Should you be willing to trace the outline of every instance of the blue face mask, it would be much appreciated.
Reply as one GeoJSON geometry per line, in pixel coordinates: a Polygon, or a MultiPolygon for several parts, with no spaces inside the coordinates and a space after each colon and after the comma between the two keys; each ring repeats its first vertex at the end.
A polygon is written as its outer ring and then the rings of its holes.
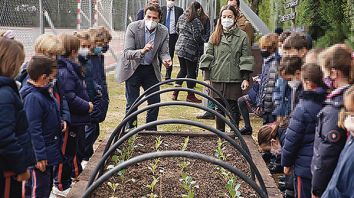
{"type": "Polygon", "coordinates": [[[105,44],[102,48],[102,53],[106,53],[108,51],[109,47],[108,43],[106,46],[105,44]]]}
{"type": "Polygon", "coordinates": [[[94,49],[94,53],[97,55],[102,53],[102,47],[95,47],[94,49]]]}

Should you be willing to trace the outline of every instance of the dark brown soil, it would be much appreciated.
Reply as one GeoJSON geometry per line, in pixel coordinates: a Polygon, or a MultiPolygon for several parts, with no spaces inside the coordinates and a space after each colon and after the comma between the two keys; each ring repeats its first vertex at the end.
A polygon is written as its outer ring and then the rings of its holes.
{"type": "MultiPolygon", "coordinates": [[[[216,197],[227,197],[227,191],[225,187],[227,180],[220,174],[221,172],[217,166],[198,160],[194,160],[182,158],[164,158],[160,160],[158,168],[160,170],[155,176],[159,179],[154,192],[160,198],[165,197],[169,198],[176,197],[181,197],[181,195],[188,193],[182,188],[181,175],[181,169],[179,165],[184,160],[191,162],[185,172],[194,179],[199,187],[195,189],[195,197],[207,198],[216,197]]],[[[112,177],[109,182],[115,183],[119,183],[115,193],[106,183],[101,186],[93,193],[92,197],[102,197],[106,198],[110,197],[131,198],[149,197],[150,190],[146,187],[153,181],[153,173],[147,168],[153,161],[148,161],[129,167],[126,171],[123,178],[118,176],[112,177]]],[[[197,152],[211,156],[215,156],[215,150],[217,146],[218,137],[190,137],[187,151],[197,152]]],[[[247,161],[229,144],[225,142],[223,152],[227,157],[226,161],[249,175],[249,169],[247,161]]],[[[135,144],[136,145],[134,155],[135,156],[145,153],[154,152],[153,148],[156,136],[151,136],[140,135],[135,144]]],[[[180,150],[185,138],[180,136],[172,135],[165,135],[160,137],[163,142],[159,150],[161,151],[168,150],[180,150]]],[[[253,189],[247,184],[240,179],[236,177],[236,182],[241,184],[240,190],[242,197],[247,198],[258,197],[253,189]]]]}

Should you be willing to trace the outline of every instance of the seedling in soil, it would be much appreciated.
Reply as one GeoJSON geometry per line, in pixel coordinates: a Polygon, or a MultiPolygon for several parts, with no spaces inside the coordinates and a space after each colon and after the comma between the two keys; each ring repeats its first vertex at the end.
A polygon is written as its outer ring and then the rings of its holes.
{"type": "Polygon", "coordinates": [[[154,198],[158,197],[154,192],[156,185],[157,184],[159,180],[158,179],[160,178],[156,178],[154,175],[153,177],[153,181],[148,185],[147,186],[150,191],[150,194],[148,194],[149,198],[154,198]]]}
{"type": "Polygon", "coordinates": [[[155,139],[155,143],[154,147],[155,151],[159,151],[159,149],[163,141],[161,140],[161,136],[160,136],[155,139]]]}
{"type": "Polygon", "coordinates": [[[190,164],[190,162],[189,161],[185,161],[184,159],[184,161],[178,164],[181,170],[181,173],[183,173],[190,164]]]}
{"type": "Polygon", "coordinates": [[[215,154],[217,158],[224,161],[226,160],[226,156],[223,151],[224,149],[222,140],[219,138],[217,142],[217,148],[215,150],[215,154]]]}
{"type": "Polygon", "coordinates": [[[244,198],[241,196],[241,192],[239,190],[241,185],[240,184],[236,184],[235,186],[234,181],[234,179],[230,179],[227,183],[225,187],[227,189],[228,193],[226,196],[230,198],[244,198]]]}
{"type": "Polygon", "coordinates": [[[183,151],[187,151],[186,150],[188,146],[189,140],[189,136],[186,138],[185,138],[183,143],[182,144],[181,150],[183,151]]]}
{"type": "Polygon", "coordinates": [[[153,174],[154,176],[157,172],[157,170],[160,160],[161,159],[155,159],[153,163],[150,163],[150,166],[148,168],[153,174]]]}
{"type": "Polygon", "coordinates": [[[118,186],[118,183],[116,183],[108,182],[107,184],[111,189],[113,192],[114,195],[116,191],[118,186]]]}
{"type": "Polygon", "coordinates": [[[182,179],[179,180],[182,182],[182,188],[188,193],[186,194],[181,194],[182,198],[194,198],[195,196],[195,189],[200,187],[195,183],[197,182],[192,180],[194,179],[186,173],[182,173],[182,179]]]}

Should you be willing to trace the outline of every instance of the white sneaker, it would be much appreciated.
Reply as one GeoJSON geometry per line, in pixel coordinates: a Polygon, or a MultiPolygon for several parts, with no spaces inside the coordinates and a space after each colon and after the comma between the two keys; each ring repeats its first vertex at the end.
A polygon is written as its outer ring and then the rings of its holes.
{"type": "Polygon", "coordinates": [[[72,189],[70,188],[69,188],[63,191],[61,191],[56,187],[54,186],[52,190],[52,193],[57,196],[66,197],[70,191],[72,189]]]}
{"type": "Polygon", "coordinates": [[[81,163],[82,169],[85,169],[86,165],[87,167],[88,161],[83,160],[81,163]]]}

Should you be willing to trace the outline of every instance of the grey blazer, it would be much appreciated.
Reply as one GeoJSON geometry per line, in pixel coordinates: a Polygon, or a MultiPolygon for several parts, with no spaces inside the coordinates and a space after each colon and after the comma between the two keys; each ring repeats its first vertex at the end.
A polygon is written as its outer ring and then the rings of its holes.
{"type": "MultiPolygon", "coordinates": [[[[117,66],[117,81],[120,83],[125,81],[132,76],[139,65],[143,57],[140,51],[142,49],[145,47],[145,20],[140,20],[131,23],[128,25],[125,36],[124,51],[121,60],[117,66]]],[[[154,47],[152,50],[153,57],[153,62],[152,64],[154,68],[155,74],[158,80],[161,81],[161,77],[160,60],[170,60],[171,58],[169,54],[169,38],[168,29],[163,25],[159,23],[156,30],[156,34],[154,43],[154,47]]]]}

